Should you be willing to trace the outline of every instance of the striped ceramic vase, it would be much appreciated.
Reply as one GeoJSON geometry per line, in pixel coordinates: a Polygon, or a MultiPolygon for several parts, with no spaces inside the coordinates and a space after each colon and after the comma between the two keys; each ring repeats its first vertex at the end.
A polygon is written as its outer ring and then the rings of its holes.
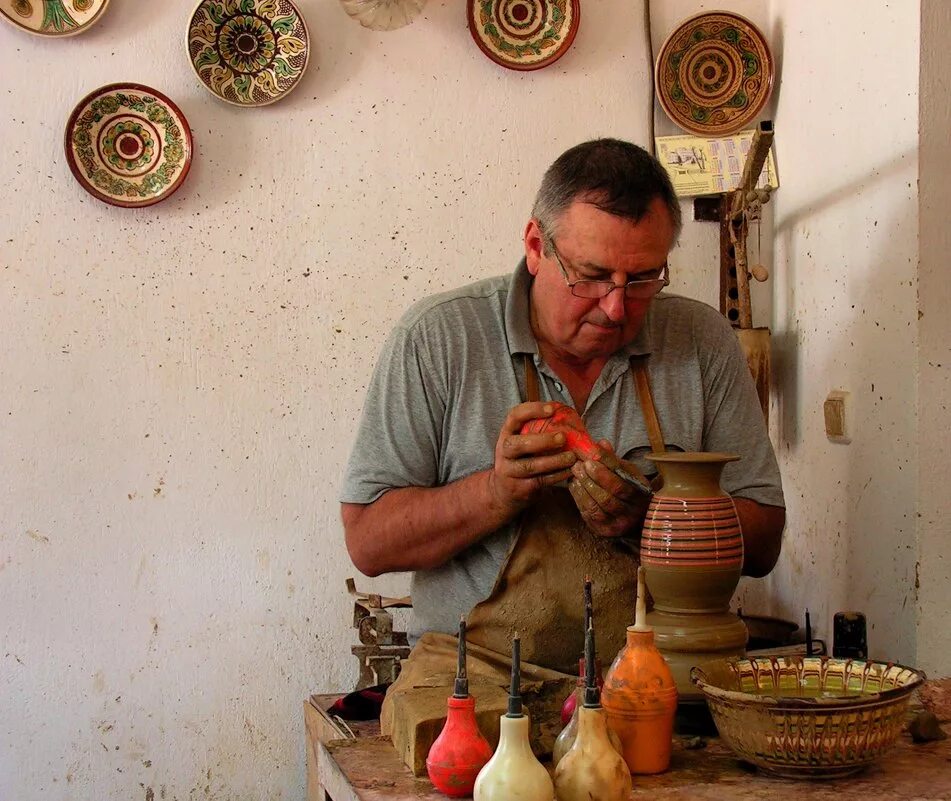
{"type": "Polygon", "coordinates": [[[655,604],[647,620],[655,629],[656,643],[670,665],[682,699],[702,697],[690,680],[689,671],[692,666],[718,657],[744,654],[747,635],[745,624],[729,611],[729,605],[740,578],[743,558],[743,544],[740,524],[732,498],[720,488],[719,479],[725,464],[740,457],[731,454],[669,452],[647,456],[657,465],[664,486],[653,497],[645,519],[641,541],[641,560],[645,570],[646,583],[655,604]]]}

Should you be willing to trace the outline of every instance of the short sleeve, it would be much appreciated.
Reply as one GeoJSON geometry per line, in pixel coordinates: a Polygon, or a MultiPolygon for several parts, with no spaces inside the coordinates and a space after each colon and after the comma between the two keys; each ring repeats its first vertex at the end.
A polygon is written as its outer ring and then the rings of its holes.
{"type": "Polygon", "coordinates": [[[712,309],[703,316],[703,332],[697,332],[697,336],[706,343],[699,354],[704,392],[703,450],[738,453],[741,460],[726,465],[721,481],[724,491],[768,505],[784,506],[780,473],[751,373],[737,336],[727,321],[712,309]]]}
{"type": "Polygon", "coordinates": [[[369,386],[358,431],[347,466],[340,495],[341,502],[364,504],[372,503],[390,489],[412,486],[429,487],[437,484],[440,440],[445,407],[445,393],[440,383],[433,359],[417,326],[411,328],[400,325],[390,335],[382,350],[369,386]]]}

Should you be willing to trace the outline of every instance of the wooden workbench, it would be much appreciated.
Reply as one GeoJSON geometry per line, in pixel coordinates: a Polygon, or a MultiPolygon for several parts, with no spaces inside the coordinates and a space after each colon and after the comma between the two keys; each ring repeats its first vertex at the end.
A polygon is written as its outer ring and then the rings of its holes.
{"type": "MultiPolygon", "coordinates": [[[[685,749],[685,740],[676,739],[670,770],[658,776],[634,777],[634,797],[662,801],[754,801],[815,799],[821,801],[915,799],[919,801],[951,801],[951,739],[916,745],[906,733],[888,756],[854,777],[830,781],[796,781],[773,778],[738,760],[718,738],[706,739],[703,749],[685,749]]],[[[314,695],[304,703],[308,743],[308,801],[435,801],[445,799],[427,780],[415,778],[399,759],[388,737],[380,736],[377,721],[347,724],[353,732],[347,732],[340,723],[330,718],[325,711],[338,696],[314,695]]],[[[943,721],[951,717],[951,706],[936,711],[943,721]]],[[[944,680],[951,692],[951,680],[944,680]]]]}

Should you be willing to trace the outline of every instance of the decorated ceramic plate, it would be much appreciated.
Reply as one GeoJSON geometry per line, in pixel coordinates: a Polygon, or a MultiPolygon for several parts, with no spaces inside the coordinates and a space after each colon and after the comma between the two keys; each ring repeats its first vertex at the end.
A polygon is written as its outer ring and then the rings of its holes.
{"type": "Polygon", "coordinates": [[[187,43],[190,61],[200,81],[214,94],[224,101],[240,106],[263,106],[280,100],[297,86],[306,69],[309,58],[309,35],[304,19],[291,0],[200,0],[189,20],[187,32],[187,43]]]}
{"type": "Polygon", "coordinates": [[[0,0],[0,15],[18,27],[34,34],[55,37],[64,37],[82,33],[101,18],[110,0],[0,0]]]}
{"type": "Polygon", "coordinates": [[[141,207],[151,205],[167,198],[182,184],[190,168],[193,144],[188,122],[175,104],[156,90],[133,82],[103,86],[83,98],[70,115],[65,132],[65,148],[68,165],[79,183],[92,195],[109,204],[126,207],[141,207]]]}
{"type": "Polygon", "coordinates": [[[468,22],[470,31],[476,43],[488,58],[506,68],[518,70],[535,70],[551,64],[565,53],[574,39],[580,22],[580,0],[468,0],[468,22]]]}
{"type": "Polygon", "coordinates": [[[341,4],[349,16],[355,19],[363,26],[373,30],[384,31],[395,30],[412,22],[422,10],[427,0],[341,0],[341,4]]]}
{"type": "Polygon", "coordinates": [[[724,135],[740,130],[753,120],[769,99],[773,82],[773,60],[766,39],[750,21],[738,15],[725,12],[713,12],[697,15],[687,20],[671,33],[661,48],[656,65],[656,84],[658,100],[671,120],[687,131],[699,135],[724,135]]]}

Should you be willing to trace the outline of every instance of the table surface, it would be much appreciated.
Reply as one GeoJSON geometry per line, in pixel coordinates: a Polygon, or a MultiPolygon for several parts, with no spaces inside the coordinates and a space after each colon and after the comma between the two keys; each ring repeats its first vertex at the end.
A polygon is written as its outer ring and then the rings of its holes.
{"type": "MultiPolygon", "coordinates": [[[[813,799],[820,801],[846,801],[850,799],[915,799],[919,801],[951,801],[951,738],[917,745],[906,732],[887,756],[855,776],[831,781],[790,780],[772,777],[741,761],[717,738],[704,738],[704,748],[686,749],[684,738],[676,738],[670,770],[657,776],[634,776],[633,798],[650,798],[659,801],[700,801],[728,799],[739,801],[755,801],[813,799]]],[[[381,737],[375,723],[354,725],[356,738],[315,743],[321,785],[333,801],[389,801],[446,799],[425,779],[417,779],[401,762],[388,737],[381,737]]],[[[944,708],[947,696],[946,692],[940,709],[934,709],[947,728],[951,708],[944,708]]],[[[951,679],[946,679],[947,685],[939,689],[951,691],[951,679]]],[[[317,704],[318,695],[310,701],[317,704]]]]}

